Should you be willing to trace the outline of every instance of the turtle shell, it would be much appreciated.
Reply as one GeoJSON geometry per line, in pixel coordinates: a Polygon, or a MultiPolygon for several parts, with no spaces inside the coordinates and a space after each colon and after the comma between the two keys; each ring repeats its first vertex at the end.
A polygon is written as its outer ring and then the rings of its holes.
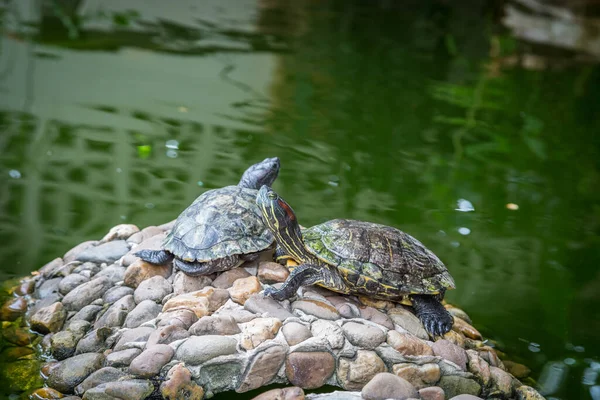
{"type": "Polygon", "coordinates": [[[453,279],[440,259],[415,238],[393,227],[362,221],[335,219],[310,228],[303,232],[304,243],[309,252],[326,263],[336,267],[347,285],[354,291],[382,299],[398,299],[409,294],[438,294],[455,287],[453,279]]]}
{"type": "Polygon", "coordinates": [[[260,211],[256,204],[257,190],[245,188],[238,186],[229,186],[208,191],[199,196],[194,202],[179,215],[170,233],[166,238],[163,247],[177,257],[185,261],[191,261],[206,262],[232,255],[253,253],[267,249],[275,242],[272,234],[264,224],[260,211]]]}

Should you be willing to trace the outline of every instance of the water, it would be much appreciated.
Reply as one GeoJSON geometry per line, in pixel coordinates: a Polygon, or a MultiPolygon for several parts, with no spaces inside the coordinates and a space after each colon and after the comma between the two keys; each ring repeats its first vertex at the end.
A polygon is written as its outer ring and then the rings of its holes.
{"type": "Polygon", "coordinates": [[[420,239],[446,263],[458,286],[446,298],[469,313],[476,327],[513,359],[528,365],[547,396],[559,399],[598,399],[600,307],[600,118],[600,71],[595,63],[531,71],[517,67],[501,68],[504,59],[530,48],[509,35],[496,21],[499,4],[416,2],[411,3],[340,1],[278,3],[271,1],[180,1],[176,7],[160,1],[112,1],[79,3],[80,27],[63,12],[57,21],[51,9],[41,12],[33,1],[8,1],[2,13],[0,88],[0,280],[28,274],[81,241],[101,238],[116,223],[133,223],[141,227],[170,221],[204,190],[235,183],[247,166],[266,157],[280,156],[283,167],[275,188],[296,210],[300,223],[306,226],[334,218],[363,219],[395,226],[420,239]]]}

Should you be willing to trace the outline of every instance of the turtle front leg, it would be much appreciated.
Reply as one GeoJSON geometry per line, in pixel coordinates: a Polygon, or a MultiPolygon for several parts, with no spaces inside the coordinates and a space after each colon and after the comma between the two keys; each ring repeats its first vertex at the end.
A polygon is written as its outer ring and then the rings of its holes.
{"type": "Polygon", "coordinates": [[[145,249],[134,253],[134,256],[138,257],[147,262],[158,265],[162,265],[166,264],[173,259],[173,255],[171,253],[164,250],[153,250],[145,249]]]}
{"type": "Polygon", "coordinates": [[[448,312],[437,298],[435,295],[411,295],[411,298],[416,316],[420,319],[428,333],[433,336],[442,336],[449,331],[450,331],[453,325],[453,317],[448,312]]]}
{"type": "Polygon", "coordinates": [[[264,294],[280,301],[291,297],[296,293],[300,286],[304,286],[317,284],[336,291],[347,292],[345,285],[342,280],[337,271],[327,266],[323,266],[312,264],[302,264],[295,267],[281,287],[278,289],[271,287],[265,288],[264,294]]]}

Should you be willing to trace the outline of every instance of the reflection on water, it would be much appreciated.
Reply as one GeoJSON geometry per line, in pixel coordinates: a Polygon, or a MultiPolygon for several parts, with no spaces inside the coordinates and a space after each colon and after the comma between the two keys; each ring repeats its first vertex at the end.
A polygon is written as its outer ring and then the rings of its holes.
{"type": "Polygon", "coordinates": [[[294,207],[302,224],[309,225],[339,217],[364,219],[396,226],[419,238],[449,266],[458,288],[448,293],[448,300],[467,310],[478,328],[513,358],[530,366],[544,393],[557,398],[598,398],[598,327],[600,240],[600,143],[597,135],[600,74],[595,65],[532,72],[520,69],[503,70],[498,60],[517,54],[520,44],[501,32],[495,21],[496,8],[465,3],[417,2],[397,6],[389,2],[281,2],[185,2],[175,8],[158,1],[82,1],[72,12],[87,16],[66,27],[49,11],[44,12],[35,42],[21,23],[37,15],[8,8],[1,14],[11,33],[2,37],[0,117],[0,279],[26,274],[82,241],[101,237],[110,227],[124,221],[143,226],[170,221],[204,190],[234,183],[249,164],[275,154],[282,159],[282,171],[275,187],[294,207]]]}

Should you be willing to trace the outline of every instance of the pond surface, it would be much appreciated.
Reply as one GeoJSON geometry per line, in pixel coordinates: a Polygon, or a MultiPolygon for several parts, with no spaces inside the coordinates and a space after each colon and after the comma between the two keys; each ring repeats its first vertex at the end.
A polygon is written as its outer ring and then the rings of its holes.
{"type": "Polygon", "coordinates": [[[600,275],[600,70],[594,63],[533,70],[504,66],[503,61],[531,48],[517,41],[496,22],[497,8],[475,2],[403,2],[402,8],[385,1],[292,1],[179,1],[176,8],[166,1],[79,1],[78,19],[69,19],[68,11],[38,10],[32,1],[12,1],[2,12],[0,85],[0,280],[26,275],[82,241],[101,238],[114,224],[131,223],[142,227],[171,221],[204,190],[236,183],[247,166],[267,157],[280,156],[283,167],[274,188],[293,205],[301,224],[308,226],[335,218],[361,219],[395,226],[418,238],[442,259],[455,278],[457,289],[447,293],[447,300],[468,312],[477,328],[512,359],[530,365],[542,391],[554,399],[590,399],[599,389],[600,275]]]}

